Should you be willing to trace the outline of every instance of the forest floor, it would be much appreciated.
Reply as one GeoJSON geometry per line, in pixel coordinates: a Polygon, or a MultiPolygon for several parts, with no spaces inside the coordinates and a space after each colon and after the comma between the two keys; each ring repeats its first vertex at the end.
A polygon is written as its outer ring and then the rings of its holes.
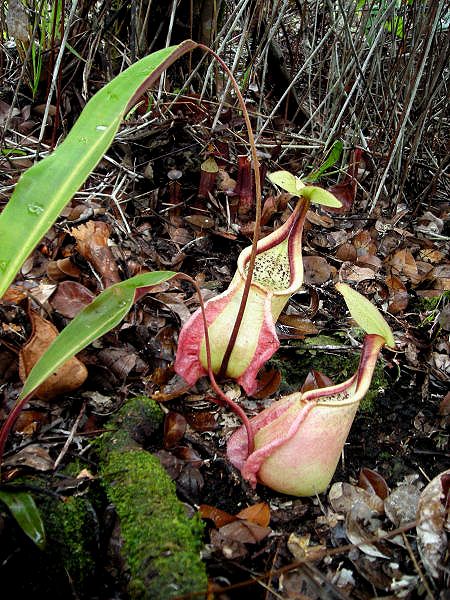
{"type": "MultiPolygon", "coordinates": [[[[4,460],[2,490],[25,475],[44,479],[55,494],[86,496],[97,486],[97,460],[94,439],[103,432],[106,420],[130,398],[144,394],[159,400],[166,415],[166,428],[150,445],[175,482],[180,500],[205,519],[203,556],[211,584],[223,588],[216,598],[306,599],[341,598],[448,598],[444,519],[440,512],[445,503],[439,493],[422,495],[426,485],[449,467],[448,427],[450,411],[449,378],[450,284],[448,202],[443,197],[410,211],[407,205],[394,207],[381,198],[370,216],[361,189],[373,173],[373,164],[362,156],[355,180],[342,175],[339,193],[348,199],[345,212],[310,209],[303,237],[305,280],[303,290],[294,296],[277,325],[282,347],[268,366],[264,385],[255,398],[246,398],[236,383],[220,382],[221,386],[251,417],[270,404],[270,398],[300,389],[312,369],[340,382],[355,372],[360,344],[357,330],[350,328],[345,306],[333,286],[339,279],[358,289],[380,309],[394,332],[397,348],[384,351],[369,394],[357,414],[329,493],[306,499],[281,495],[259,484],[254,491],[226,459],[226,440],[239,423],[229,411],[211,402],[214,393],[205,377],[190,389],[173,374],[179,329],[198,305],[193,288],[184,282],[161,284],[138,302],[121,325],[79,354],[90,375],[79,389],[57,399],[34,398],[23,411],[10,438],[4,460]],[[435,543],[432,548],[415,525],[427,509],[434,511],[435,543]]],[[[0,306],[0,373],[2,396],[0,419],[4,419],[19,394],[25,364],[38,349],[50,321],[59,331],[104,287],[145,270],[177,270],[196,278],[205,300],[226,289],[234,273],[239,252],[250,243],[253,227],[253,207],[244,215],[239,209],[239,196],[232,193],[237,175],[237,157],[248,151],[240,141],[241,119],[230,112],[230,120],[210,139],[209,105],[185,97],[138,129],[139,119],[127,122],[107,154],[24,265],[19,276],[0,306]],[[198,195],[202,163],[212,156],[221,170],[204,197],[198,195]]],[[[1,510],[1,576],[11,590],[42,590],[27,538],[14,529],[7,511],[1,510]]],[[[106,598],[123,597],[110,557],[107,518],[99,512],[95,519],[100,532],[94,584],[81,594],[68,572],[66,585],[73,597],[106,598]]],[[[290,197],[276,192],[265,179],[262,236],[267,235],[288,217],[290,197]]],[[[35,148],[33,132],[40,128],[40,107],[19,102],[8,135],[26,135],[29,151],[35,148]]],[[[3,155],[1,204],[5,204],[18,177],[33,161],[17,154],[13,158],[3,155]]],[[[296,170],[295,153],[276,162],[276,132],[267,131],[264,141],[275,150],[260,157],[265,168],[296,170]]],[[[325,174],[318,183],[335,191],[336,174],[325,174]]],[[[438,479],[438,488],[448,494],[448,474],[438,479]]],[[[47,599],[61,597],[61,590],[46,589],[47,599]]],[[[49,125],[43,148],[51,144],[52,129],[49,125]]],[[[6,100],[1,105],[2,120],[10,107],[6,100]]]]}

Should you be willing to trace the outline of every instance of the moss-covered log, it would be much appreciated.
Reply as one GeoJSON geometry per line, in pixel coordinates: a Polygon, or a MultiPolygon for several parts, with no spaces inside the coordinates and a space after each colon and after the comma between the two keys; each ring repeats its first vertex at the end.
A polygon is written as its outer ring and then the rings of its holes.
{"type": "Polygon", "coordinates": [[[163,414],[155,402],[145,397],[138,397],[127,403],[110,423],[110,430],[102,438],[100,445],[101,462],[100,471],[103,485],[109,500],[113,503],[119,519],[122,543],[121,556],[126,566],[128,595],[134,599],[166,600],[184,594],[206,590],[207,579],[204,566],[200,557],[202,525],[198,518],[188,518],[184,506],[176,497],[174,485],[156,458],[141,447],[162,423],[163,414]]]}

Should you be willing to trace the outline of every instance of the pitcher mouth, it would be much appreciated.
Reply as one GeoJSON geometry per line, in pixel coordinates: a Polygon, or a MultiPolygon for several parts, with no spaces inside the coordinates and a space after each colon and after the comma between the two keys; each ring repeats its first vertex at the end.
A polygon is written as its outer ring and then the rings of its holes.
{"type": "MultiPolygon", "coordinates": [[[[299,289],[303,281],[303,266],[301,245],[303,228],[307,212],[310,204],[309,200],[299,199],[292,213],[282,226],[258,242],[252,281],[252,285],[267,293],[268,291],[276,296],[290,295],[299,289]]],[[[238,259],[237,269],[242,278],[246,278],[251,251],[250,247],[243,250],[238,259]]]]}

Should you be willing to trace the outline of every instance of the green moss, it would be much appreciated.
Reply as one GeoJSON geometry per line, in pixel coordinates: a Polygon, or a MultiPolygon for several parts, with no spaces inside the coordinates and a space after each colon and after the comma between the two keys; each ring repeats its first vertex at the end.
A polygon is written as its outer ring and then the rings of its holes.
{"type": "Polygon", "coordinates": [[[98,450],[101,457],[106,457],[110,450],[123,450],[142,446],[162,425],[164,417],[162,410],[155,401],[145,396],[137,396],[124,404],[111,420],[108,425],[109,431],[99,438],[97,445],[98,450]]]}
{"type": "Polygon", "coordinates": [[[130,579],[128,590],[131,598],[147,598],[153,600],[167,600],[176,596],[206,589],[207,581],[204,566],[201,561],[200,556],[202,525],[198,518],[189,519],[182,504],[176,497],[175,486],[159,463],[158,459],[149,453],[138,449],[133,449],[122,452],[112,451],[101,471],[102,479],[108,497],[113,503],[120,519],[121,533],[124,545],[121,552],[127,563],[130,579]]]}
{"type": "Polygon", "coordinates": [[[123,544],[121,555],[125,562],[129,576],[128,591],[130,598],[147,598],[153,600],[167,600],[176,596],[205,590],[207,583],[206,573],[200,557],[201,541],[203,527],[199,518],[189,519],[182,504],[176,496],[175,486],[161,465],[158,459],[142,448],[163,424],[163,414],[157,403],[146,397],[137,397],[126,403],[109,423],[109,431],[103,435],[99,445],[101,460],[100,472],[103,486],[109,499],[114,505],[120,521],[120,528],[123,544]]]}
{"type": "Polygon", "coordinates": [[[94,556],[98,553],[98,525],[95,513],[89,501],[82,497],[71,497],[64,500],[46,499],[39,503],[43,516],[47,539],[47,548],[46,552],[49,556],[49,562],[54,568],[55,560],[60,562],[78,589],[82,589],[93,576],[95,568],[94,556]]]}

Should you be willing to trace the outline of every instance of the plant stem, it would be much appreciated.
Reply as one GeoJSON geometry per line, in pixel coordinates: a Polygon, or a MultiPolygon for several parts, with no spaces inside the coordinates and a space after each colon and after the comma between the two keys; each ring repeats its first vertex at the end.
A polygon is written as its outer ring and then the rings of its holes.
{"type": "Polygon", "coordinates": [[[225,71],[230,79],[236,94],[243,115],[247,130],[255,177],[255,194],[256,198],[255,225],[252,243],[252,248],[248,266],[248,270],[240,306],[226,350],[223,357],[221,366],[218,375],[219,378],[225,375],[230,357],[234,347],[243,317],[249,293],[254,267],[257,249],[257,244],[260,230],[261,214],[261,185],[259,165],[254,137],[249,115],[245,105],[245,102],[238,85],[233,75],[228,67],[224,62],[216,53],[206,46],[199,44],[198,47],[213,55],[225,71]]]}

